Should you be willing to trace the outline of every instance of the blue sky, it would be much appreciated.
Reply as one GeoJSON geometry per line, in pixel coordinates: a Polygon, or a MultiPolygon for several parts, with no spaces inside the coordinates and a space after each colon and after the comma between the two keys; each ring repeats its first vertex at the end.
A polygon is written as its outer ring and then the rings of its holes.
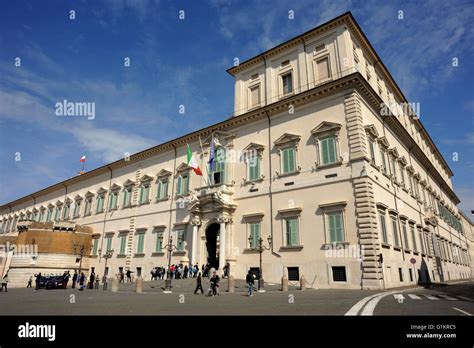
{"type": "Polygon", "coordinates": [[[232,65],[234,57],[244,60],[350,10],[409,100],[421,104],[421,120],[454,172],[454,189],[463,201],[460,207],[466,212],[474,208],[474,157],[474,94],[473,83],[474,2],[470,1],[321,1],[311,0],[235,1],[229,0],[195,1],[112,0],[96,1],[20,1],[2,1],[0,11],[0,205],[75,175],[80,168],[79,158],[85,153],[89,170],[122,157],[125,152],[133,153],[227,118],[233,111],[233,79],[224,71],[232,65]],[[95,102],[96,119],[59,117],[55,116],[55,104],[65,99],[70,101],[95,102]],[[130,67],[124,67],[124,57],[130,57],[130,67]],[[15,57],[21,58],[21,67],[15,67],[15,57]],[[451,66],[454,56],[460,61],[457,67],[451,66]],[[294,20],[287,19],[289,10],[294,11],[294,20]],[[75,20],[69,18],[69,10],[75,10],[75,20]],[[185,105],[185,114],[179,114],[179,105],[185,105]],[[185,20],[179,19],[179,10],[184,10],[185,20]],[[14,159],[17,152],[22,156],[20,162],[14,159]],[[403,20],[398,19],[399,10],[403,11],[403,20]]]}

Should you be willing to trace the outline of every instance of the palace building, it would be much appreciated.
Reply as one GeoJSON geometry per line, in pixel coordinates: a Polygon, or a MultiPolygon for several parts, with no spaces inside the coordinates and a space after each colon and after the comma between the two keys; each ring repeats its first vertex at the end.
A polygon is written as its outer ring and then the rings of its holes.
{"type": "MultiPolygon", "coordinates": [[[[77,176],[0,206],[1,237],[17,236],[20,220],[52,224],[49,234],[59,233],[53,227],[68,222],[92,229],[90,256],[85,264],[103,275],[106,250],[115,251],[107,261],[108,275],[129,270],[148,278],[152,267],[168,265],[168,251],[164,248],[172,238],[171,264],[209,264],[220,269],[227,263],[234,278],[244,278],[248,270],[259,271],[259,238],[263,239],[262,274],[266,282],[278,283],[285,274],[293,282],[304,276],[310,288],[380,289],[412,285],[418,282],[439,282],[472,277],[472,223],[456,208],[460,201],[452,186],[452,171],[415,113],[416,105],[409,103],[352,15],[347,13],[226,70],[235,79],[234,116],[218,123],[77,176]],[[187,163],[187,143],[197,159],[204,176],[197,176],[187,163]],[[215,165],[209,166],[212,149],[215,165]]],[[[39,249],[38,262],[43,258],[39,249]]]]}

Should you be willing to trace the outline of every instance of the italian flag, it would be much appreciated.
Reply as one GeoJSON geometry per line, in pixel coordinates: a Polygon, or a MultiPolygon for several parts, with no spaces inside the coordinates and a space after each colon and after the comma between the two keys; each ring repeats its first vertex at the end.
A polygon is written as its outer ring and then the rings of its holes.
{"type": "Polygon", "coordinates": [[[198,175],[203,176],[203,175],[200,169],[197,161],[190,148],[189,144],[187,144],[187,165],[191,167],[194,171],[196,175],[198,175]]]}

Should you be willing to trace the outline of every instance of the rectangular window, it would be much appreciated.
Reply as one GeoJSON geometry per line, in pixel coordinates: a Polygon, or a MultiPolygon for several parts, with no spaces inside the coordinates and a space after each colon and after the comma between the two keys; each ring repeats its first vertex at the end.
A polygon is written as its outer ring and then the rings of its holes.
{"type": "Polygon", "coordinates": [[[260,179],[260,157],[256,156],[252,156],[254,157],[249,158],[248,167],[248,181],[252,181],[260,179]]]}
{"type": "Polygon", "coordinates": [[[369,142],[369,146],[370,150],[371,160],[372,164],[374,164],[376,163],[375,152],[375,148],[374,141],[370,139],[369,142]]]}
{"type": "Polygon", "coordinates": [[[291,217],[293,218],[289,218],[285,219],[286,231],[286,245],[289,246],[297,246],[299,243],[299,230],[298,217],[291,217]]]}
{"type": "Polygon", "coordinates": [[[53,208],[48,208],[46,220],[46,222],[50,222],[52,217],[52,212],[53,208]]]}
{"type": "Polygon", "coordinates": [[[256,222],[254,223],[250,223],[248,224],[249,232],[249,248],[254,249],[258,247],[259,246],[259,242],[258,241],[260,237],[260,222],[256,222]]]}
{"type": "Polygon", "coordinates": [[[336,161],[336,141],[334,136],[332,136],[320,140],[321,156],[321,164],[328,164],[335,163],[336,161]]]}
{"type": "Polygon", "coordinates": [[[317,70],[317,82],[323,81],[329,78],[330,76],[329,65],[329,61],[328,57],[321,59],[316,62],[317,70]]]}
{"type": "MultiPolygon", "coordinates": [[[[63,220],[67,220],[69,219],[69,215],[70,207],[69,203],[65,205],[63,211],[63,220]]],[[[35,214],[35,219],[36,221],[37,212],[35,214]]]]}
{"type": "Polygon", "coordinates": [[[380,151],[382,162],[382,169],[384,173],[387,173],[387,168],[386,164],[385,153],[384,149],[381,148],[380,151]]]}
{"type": "Polygon", "coordinates": [[[406,222],[402,222],[402,227],[403,239],[404,249],[410,250],[409,244],[407,230],[406,222]]]}
{"type": "Polygon", "coordinates": [[[420,230],[419,229],[419,234],[421,250],[422,253],[425,254],[425,244],[424,235],[422,231],[420,230]]]}
{"type": "Polygon", "coordinates": [[[403,272],[402,268],[398,268],[399,272],[399,278],[400,282],[403,282],[403,272]]]}
{"type": "Polygon", "coordinates": [[[123,206],[124,208],[130,206],[131,202],[131,194],[132,188],[130,187],[124,189],[123,206]]]}
{"type": "Polygon", "coordinates": [[[296,163],[295,148],[293,147],[289,147],[291,148],[286,148],[282,150],[281,149],[282,165],[282,173],[290,173],[295,171],[296,167],[296,163]]]}
{"type": "Polygon", "coordinates": [[[410,229],[412,240],[413,249],[414,251],[418,251],[415,232],[415,227],[412,225],[410,225],[410,229]]]}
{"type": "Polygon", "coordinates": [[[93,240],[93,253],[91,254],[96,255],[97,255],[98,247],[98,243],[99,239],[97,238],[93,240]]]}
{"type": "Polygon", "coordinates": [[[347,281],[346,272],[346,268],[343,266],[336,266],[338,267],[333,266],[332,268],[333,280],[335,282],[345,282],[347,281]]]}
{"type": "Polygon", "coordinates": [[[413,275],[412,270],[413,269],[409,268],[409,274],[410,282],[413,282],[413,275]]]}
{"type": "Polygon", "coordinates": [[[150,187],[149,183],[147,183],[141,185],[140,194],[140,204],[148,203],[149,201],[149,187],[150,187]]]}
{"type": "Polygon", "coordinates": [[[293,90],[293,84],[292,77],[292,73],[288,73],[282,76],[283,92],[284,95],[287,94],[291,93],[293,90]]]}
{"type": "Polygon", "coordinates": [[[162,252],[162,248],[163,232],[161,231],[155,233],[156,237],[155,250],[155,252],[162,252]]]}
{"type": "Polygon", "coordinates": [[[73,212],[74,218],[77,218],[79,216],[81,204],[81,201],[76,201],[75,203],[74,210],[74,214],[73,212]]]}
{"type": "Polygon", "coordinates": [[[388,244],[388,238],[386,224],[386,220],[385,213],[381,211],[379,211],[379,216],[380,224],[382,235],[382,239],[383,243],[388,244]]]}
{"type": "Polygon", "coordinates": [[[396,159],[393,158],[392,161],[392,173],[394,181],[396,182],[398,181],[397,176],[397,172],[396,167],[397,169],[397,164],[396,159]]]}
{"type": "Polygon", "coordinates": [[[92,203],[91,198],[87,198],[85,201],[85,209],[84,214],[85,216],[90,215],[91,211],[91,207],[92,203]]]}
{"type": "Polygon", "coordinates": [[[126,250],[126,248],[127,234],[123,234],[119,236],[120,240],[120,247],[119,254],[124,255],[126,250]]]}
{"type": "Polygon", "coordinates": [[[97,202],[96,213],[100,213],[103,212],[104,200],[104,195],[99,195],[97,198],[97,202]]]}
{"type": "Polygon", "coordinates": [[[109,198],[109,210],[113,210],[117,209],[117,203],[118,195],[118,191],[114,191],[110,193],[109,198]]]}
{"type": "Polygon", "coordinates": [[[178,176],[177,189],[177,194],[180,195],[185,195],[188,193],[189,189],[189,178],[187,174],[183,174],[178,176]]]}
{"type": "Polygon", "coordinates": [[[143,253],[144,249],[144,247],[145,233],[138,233],[137,236],[137,250],[136,252],[140,254],[143,253]]]}
{"type": "Polygon", "coordinates": [[[400,243],[398,234],[397,221],[395,217],[391,217],[392,221],[392,227],[394,239],[394,246],[400,247],[400,243]]]}
{"type": "Polygon", "coordinates": [[[177,250],[179,251],[183,251],[184,249],[185,231],[184,229],[179,229],[181,230],[177,230],[177,250]]]}
{"type": "Polygon", "coordinates": [[[342,212],[330,212],[332,213],[327,213],[327,221],[329,240],[332,243],[339,242],[343,242],[344,240],[344,232],[343,223],[342,212]]]}
{"type": "Polygon", "coordinates": [[[55,213],[54,221],[55,219],[55,221],[59,221],[60,220],[61,212],[61,206],[56,206],[55,213]]]}
{"type": "Polygon", "coordinates": [[[402,165],[401,163],[399,168],[400,170],[400,178],[402,186],[405,187],[405,178],[404,169],[402,165]]]}
{"type": "Polygon", "coordinates": [[[251,88],[250,89],[250,107],[258,106],[260,103],[260,86],[255,86],[251,88]]]}
{"type": "Polygon", "coordinates": [[[112,236],[107,236],[106,239],[107,239],[106,244],[106,252],[112,250],[112,236]]]}
{"type": "Polygon", "coordinates": [[[300,280],[299,273],[299,267],[287,267],[288,273],[288,280],[291,281],[298,281],[300,280]]]}
{"type": "Polygon", "coordinates": [[[168,180],[160,180],[158,181],[157,194],[157,200],[159,200],[166,199],[168,194],[168,180]]]}

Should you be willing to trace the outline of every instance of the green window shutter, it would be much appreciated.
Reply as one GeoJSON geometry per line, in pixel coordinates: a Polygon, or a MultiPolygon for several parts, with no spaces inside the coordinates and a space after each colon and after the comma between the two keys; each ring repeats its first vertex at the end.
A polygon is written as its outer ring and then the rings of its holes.
{"type": "Polygon", "coordinates": [[[392,219],[392,226],[394,238],[394,242],[395,246],[400,246],[399,235],[398,237],[397,221],[394,219],[392,219]]]}
{"type": "Polygon", "coordinates": [[[338,242],[343,242],[344,240],[343,222],[342,219],[342,213],[336,213],[335,215],[334,213],[335,225],[335,231],[336,237],[338,242]]]}
{"type": "Polygon", "coordinates": [[[289,171],[288,166],[288,153],[287,149],[283,149],[285,150],[282,150],[282,157],[283,169],[283,173],[287,173],[289,171]]]}
{"type": "Polygon", "coordinates": [[[256,180],[259,178],[260,174],[260,158],[258,157],[254,157],[250,160],[249,165],[249,180],[256,180]]]}
{"type": "Polygon", "coordinates": [[[137,253],[143,253],[144,245],[144,238],[145,234],[144,233],[140,233],[136,236],[138,237],[137,249],[137,253]]]}
{"type": "Polygon", "coordinates": [[[184,230],[178,230],[177,233],[177,249],[180,251],[184,250],[184,230]]]}
{"type": "Polygon", "coordinates": [[[320,141],[321,147],[321,152],[322,164],[326,164],[329,163],[330,159],[329,158],[329,150],[328,139],[323,139],[320,141]]]}
{"type": "Polygon", "coordinates": [[[387,231],[386,227],[385,214],[381,213],[379,213],[380,218],[380,222],[382,231],[382,239],[384,243],[388,243],[387,231]]]}
{"type": "Polygon", "coordinates": [[[183,190],[182,189],[182,183],[183,179],[181,175],[178,176],[177,189],[177,194],[180,195],[181,195],[183,190]]]}
{"type": "Polygon", "coordinates": [[[298,245],[298,232],[299,234],[298,227],[298,218],[294,218],[295,219],[292,219],[291,238],[291,245],[298,245]]]}
{"type": "Polygon", "coordinates": [[[162,248],[161,241],[160,237],[164,234],[161,232],[157,232],[156,235],[156,241],[155,248],[155,252],[161,252],[162,248]]]}
{"type": "Polygon", "coordinates": [[[112,237],[108,236],[110,237],[107,237],[106,250],[107,251],[111,250],[112,242],[112,237]]]}
{"type": "Polygon", "coordinates": [[[120,254],[125,254],[126,242],[126,235],[121,235],[120,238],[120,254]]]}
{"type": "Polygon", "coordinates": [[[94,239],[93,246],[93,255],[97,255],[98,243],[98,239],[94,239]]]}
{"type": "Polygon", "coordinates": [[[183,194],[187,194],[189,191],[189,175],[186,175],[184,178],[184,190],[183,194]]]}
{"type": "Polygon", "coordinates": [[[251,239],[250,244],[250,248],[257,248],[258,246],[258,242],[260,235],[260,223],[250,223],[250,235],[251,239]]]}
{"type": "Polygon", "coordinates": [[[294,148],[290,148],[288,149],[289,155],[289,171],[291,172],[295,171],[296,168],[295,164],[296,160],[295,155],[295,150],[294,148]]]}

